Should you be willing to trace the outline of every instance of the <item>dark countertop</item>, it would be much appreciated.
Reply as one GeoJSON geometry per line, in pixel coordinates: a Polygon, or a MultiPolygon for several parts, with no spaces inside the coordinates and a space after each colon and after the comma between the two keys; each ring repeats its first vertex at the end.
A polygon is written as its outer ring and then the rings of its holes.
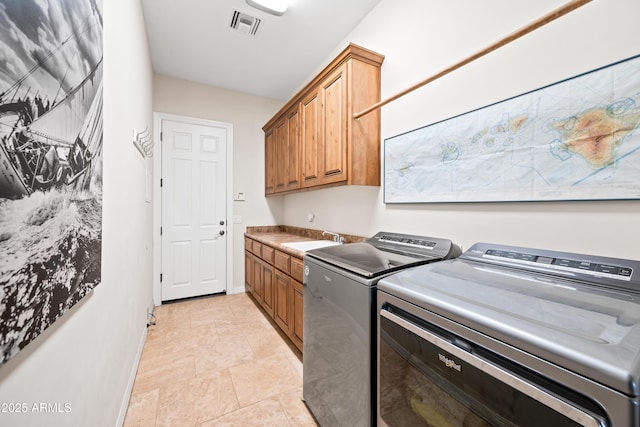
{"type": "MultiPolygon", "coordinates": [[[[317,230],[288,226],[276,225],[278,226],[248,226],[245,233],[245,236],[259,242],[275,248],[298,258],[303,258],[305,252],[293,249],[282,245],[283,243],[294,242],[299,242],[319,240],[333,240],[331,235],[322,236],[322,230],[317,230]]],[[[344,238],[344,243],[351,243],[365,240],[366,238],[360,236],[350,235],[340,233],[340,236],[344,238]]]]}

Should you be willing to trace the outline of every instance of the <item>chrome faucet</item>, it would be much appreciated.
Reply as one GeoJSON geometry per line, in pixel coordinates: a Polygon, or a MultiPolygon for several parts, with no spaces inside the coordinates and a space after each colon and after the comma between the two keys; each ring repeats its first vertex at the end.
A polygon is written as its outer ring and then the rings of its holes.
{"type": "Polygon", "coordinates": [[[336,242],[340,243],[344,243],[344,238],[338,234],[326,230],[322,232],[322,236],[324,236],[327,234],[332,235],[333,237],[333,241],[336,242]]]}

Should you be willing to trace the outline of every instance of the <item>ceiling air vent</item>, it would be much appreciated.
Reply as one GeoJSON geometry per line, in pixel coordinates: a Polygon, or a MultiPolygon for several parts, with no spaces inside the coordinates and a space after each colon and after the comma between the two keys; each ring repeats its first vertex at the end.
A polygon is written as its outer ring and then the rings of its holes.
{"type": "Polygon", "coordinates": [[[235,10],[231,19],[230,27],[237,30],[242,33],[252,35],[256,34],[261,21],[260,19],[254,17],[244,13],[235,10]]]}

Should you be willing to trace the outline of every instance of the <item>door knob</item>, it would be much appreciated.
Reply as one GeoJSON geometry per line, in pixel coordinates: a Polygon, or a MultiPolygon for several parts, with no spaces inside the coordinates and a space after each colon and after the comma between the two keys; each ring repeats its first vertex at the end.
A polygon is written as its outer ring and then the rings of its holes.
{"type": "Polygon", "coordinates": [[[226,221],[222,220],[218,223],[222,226],[226,223],[224,222],[226,221]]]}
{"type": "Polygon", "coordinates": [[[220,230],[219,232],[220,236],[224,235],[225,233],[225,231],[224,230],[220,230]]]}

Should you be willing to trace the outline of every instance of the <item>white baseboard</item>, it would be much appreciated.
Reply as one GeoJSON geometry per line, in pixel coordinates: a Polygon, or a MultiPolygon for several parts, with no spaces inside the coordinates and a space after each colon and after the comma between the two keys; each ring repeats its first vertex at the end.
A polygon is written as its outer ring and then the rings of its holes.
{"type": "Polygon", "coordinates": [[[235,287],[228,290],[227,291],[227,295],[238,294],[245,293],[245,287],[237,288],[239,287],[235,287]]]}
{"type": "Polygon", "coordinates": [[[117,422],[116,426],[122,427],[124,423],[131,396],[132,391],[136,376],[138,367],[140,362],[145,342],[146,342],[147,333],[148,329],[145,327],[139,341],[138,349],[131,370],[129,378],[125,392],[123,397],[117,422]]]}

